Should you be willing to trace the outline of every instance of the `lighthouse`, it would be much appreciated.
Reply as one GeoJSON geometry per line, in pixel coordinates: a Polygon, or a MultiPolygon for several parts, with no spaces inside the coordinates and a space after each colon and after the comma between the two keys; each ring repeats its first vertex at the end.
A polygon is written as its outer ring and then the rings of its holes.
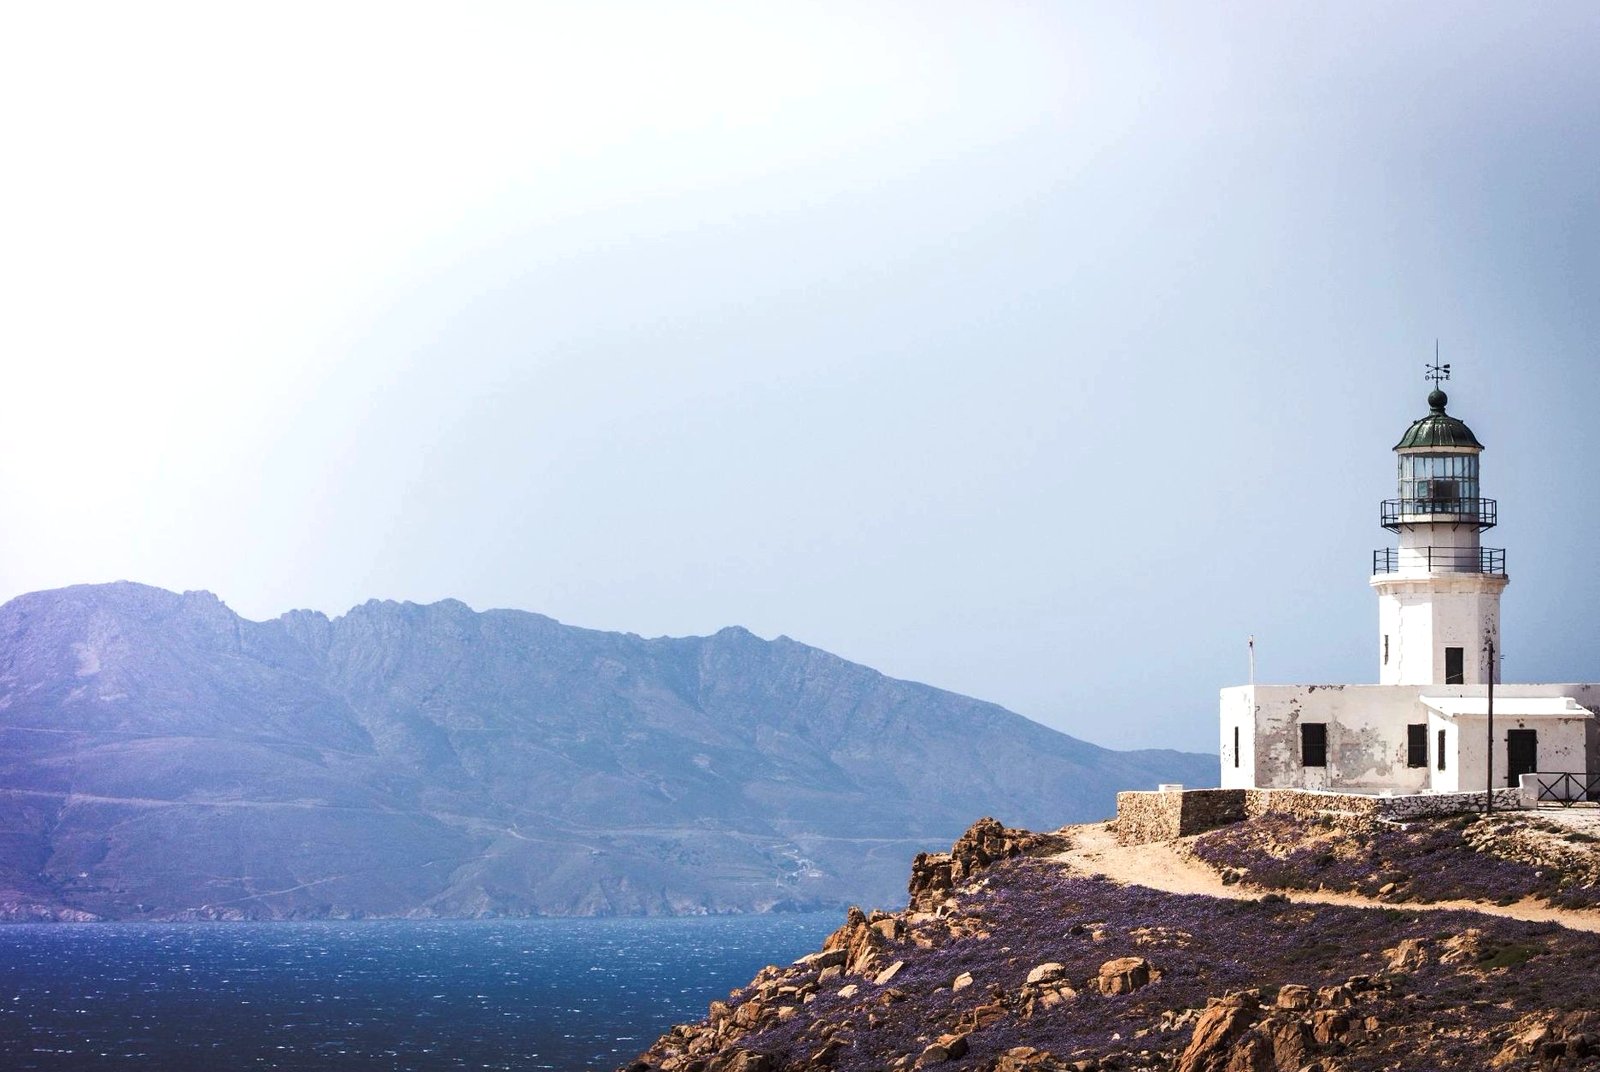
{"type": "MultiPolygon", "coordinates": [[[[1482,536],[1497,526],[1497,502],[1485,495],[1480,464],[1485,447],[1464,421],[1448,412],[1448,367],[1435,359],[1426,376],[1433,381],[1426,414],[1413,421],[1395,445],[1396,495],[1381,502],[1379,523],[1395,537],[1394,545],[1373,552],[1369,582],[1379,602],[1377,684],[1249,684],[1220,690],[1220,786],[1414,798],[1455,798],[1494,787],[1511,803],[1554,795],[1600,798],[1600,682],[1502,684],[1500,673],[1500,598],[1508,583],[1505,549],[1483,545],[1482,536]]],[[[1406,807],[1459,807],[1462,801],[1439,799],[1406,807]]]]}
{"type": "Polygon", "coordinates": [[[1448,397],[1438,383],[1448,376],[1448,366],[1429,366],[1435,385],[1428,397],[1429,413],[1411,424],[1394,448],[1398,463],[1398,497],[1381,503],[1381,525],[1398,536],[1397,546],[1374,551],[1372,585],[1379,597],[1379,683],[1386,685],[1482,685],[1499,680],[1499,665],[1490,665],[1490,652],[1498,663],[1501,594],[1508,583],[1504,549],[1482,546],[1481,534],[1497,525],[1497,501],[1481,495],[1480,460],[1484,447],[1465,423],[1447,412],[1448,397]]]}

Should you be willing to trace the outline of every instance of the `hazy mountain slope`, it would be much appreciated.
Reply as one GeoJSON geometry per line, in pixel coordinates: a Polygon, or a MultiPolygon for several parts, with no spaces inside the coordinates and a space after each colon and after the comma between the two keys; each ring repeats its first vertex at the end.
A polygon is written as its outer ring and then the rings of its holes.
{"type": "Polygon", "coordinates": [[[301,610],[264,623],[242,620],[209,593],[175,593],[124,583],[28,594],[0,607],[0,911],[15,917],[77,910],[110,917],[682,912],[898,899],[906,852],[947,842],[976,813],[1042,827],[1108,815],[1116,789],[1170,780],[1211,784],[1216,758],[1171,752],[1114,753],[1052,731],[993,705],[892,678],[784,638],[769,642],[736,628],[703,638],[651,639],[572,628],[534,613],[472,610],[453,600],[428,606],[369,602],[336,619],[301,610]]]}

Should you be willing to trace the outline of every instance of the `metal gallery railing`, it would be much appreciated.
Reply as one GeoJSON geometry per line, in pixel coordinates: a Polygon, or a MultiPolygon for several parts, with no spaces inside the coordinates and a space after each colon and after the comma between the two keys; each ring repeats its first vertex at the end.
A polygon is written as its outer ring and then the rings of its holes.
{"type": "Polygon", "coordinates": [[[1506,571],[1505,550],[1498,548],[1429,547],[1384,548],[1373,551],[1373,575],[1412,571],[1434,573],[1455,573],[1504,575],[1506,571]]]}
{"type": "Polygon", "coordinates": [[[1397,531],[1402,525],[1444,522],[1473,525],[1481,530],[1493,527],[1497,524],[1497,501],[1489,498],[1405,498],[1385,500],[1381,503],[1380,516],[1383,527],[1397,531]]]}

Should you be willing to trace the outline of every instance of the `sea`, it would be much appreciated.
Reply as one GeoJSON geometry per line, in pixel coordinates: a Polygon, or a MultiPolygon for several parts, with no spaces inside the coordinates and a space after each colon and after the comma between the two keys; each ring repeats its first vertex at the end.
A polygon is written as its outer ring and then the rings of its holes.
{"type": "Polygon", "coordinates": [[[764,964],[789,962],[816,948],[843,917],[836,912],[660,919],[0,925],[0,1068],[8,1072],[229,1072],[236,1069],[305,1072],[441,1072],[445,1070],[610,1070],[628,1062],[674,1023],[703,1018],[709,1002],[746,983],[764,964]]]}

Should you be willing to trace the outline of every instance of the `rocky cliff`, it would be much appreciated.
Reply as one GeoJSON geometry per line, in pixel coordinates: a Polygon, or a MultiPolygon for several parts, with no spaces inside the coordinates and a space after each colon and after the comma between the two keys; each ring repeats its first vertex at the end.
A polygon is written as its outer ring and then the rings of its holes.
{"type": "Polygon", "coordinates": [[[175,593],[128,583],[35,593],[0,606],[0,918],[241,918],[686,913],[896,901],[905,857],[951,839],[971,815],[1000,810],[1043,826],[1110,814],[1116,788],[1170,780],[1203,784],[1215,778],[1215,758],[1171,752],[1115,753],[1063,735],[993,705],[886,676],[786,638],[768,641],[733,627],[709,637],[651,639],[573,628],[532,613],[472,610],[462,604],[370,602],[334,619],[301,610],[264,623],[243,620],[208,592],[175,593]]]}
{"type": "MultiPolygon", "coordinates": [[[[786,967],[770,967],[695,1024],[680,1025],[661,1038],[625,1072],[751,1072],[958,1069],[976,1072],[1104,1072],[1142,1068],[1182,1072],[1351,1072],[1385,1070],[1593,1069],[1600,1066],[1600,1019],[1591,973],[1600,949],[1600,911],[1531,906],[1537,922],[1508,918],[1505,906],[1485,901],[1481,910],[1403,909],[1377,902],[1319,903],[1256,890],[1235,874],[1226,897],[1167,892],[1077,868],[1073,847],[1092,827],[1036,835],[985,819],[972,827],[947,854],[920,855],[912,866],[910,906],[899,912],[851,912],[820,950],[786,967]]],[[[1533,869],[1502,829],[1499,841],[1444,849],[1533,869]]],[[[1363,849],[1371,843],[1359,830],[1348,840],[1363,849]]],[[[1570,882],[1550,884],[1552,904],[1570,882]]]]}

